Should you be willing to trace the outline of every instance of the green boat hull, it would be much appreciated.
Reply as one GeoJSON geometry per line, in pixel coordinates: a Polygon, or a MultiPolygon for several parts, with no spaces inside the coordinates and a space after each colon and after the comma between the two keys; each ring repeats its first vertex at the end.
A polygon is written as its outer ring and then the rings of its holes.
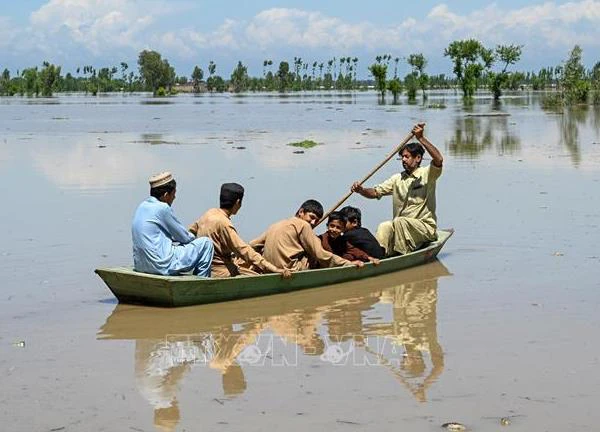
{"type": "Polygon", "coordinates": [[[125,267],[111,268],[99,268],[95,270],[116,297],[120,303],[125,303],[169,307],[185,306],[221,302],[294,291],[367,278],[393,272],[433,261],[445,243],[454,232],[450,230],[438,230],[438,240],[421,249],[405,255],[385,259],[377,266],[369,263],[360,269],[353,267],[340,267],[311,270],[294,273],[291,279],[283,279],[279,274],[270,274],[254,276],[240,276],[233,278],[200,278],[192,275],[172,276],[163,276],[141,273],[125,267]]]}

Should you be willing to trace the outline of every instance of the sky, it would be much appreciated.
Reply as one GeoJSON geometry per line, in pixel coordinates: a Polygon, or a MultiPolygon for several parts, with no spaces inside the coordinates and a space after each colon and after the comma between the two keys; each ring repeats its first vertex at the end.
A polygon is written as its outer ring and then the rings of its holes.
{"type": "Polygon", "coordinates": [[[209,60],[216,62],[218,74],[228,78],[239,60],[247,66],[251,76],[263,75],[263,60],[270,59],[276,67],[280,61],[293,62],[294,57],[301,57],[306,63],[325,62],[334,57],[358,57],[359,77],[368,78],[367,68],[379,53],[401,58],[399,74],[407,74],[409,69],[404,59],[413,53],[423,53],[428,61],[427,72],[452,74],[452,63],[443,53],[449,42],[476,37],[489,49],[501,44],[523,45],[523,53],[516,70],[537,70],[546,66],[556,66],[566,59],[576,43],[582,47],[584,64],[590,68],[600,60],[600,0],[550,1],[546,2],[515,0],[496,2],[477,0],[446,2],[427,0],[412,2],[397,0],[314,0],[292,1],[257,0],[248,1],[158,0],[0,0],[0,69],[7,68],[13,72],[48,61],[63,66],[63,73],[75,71],[77,67],[87,65],[98,67],[118,65],[123,61],[135,69],[139,51],[146,49],[156,50],[174,66],[178,75],[189,76],[196,64],[206,71],[209,60]]]}

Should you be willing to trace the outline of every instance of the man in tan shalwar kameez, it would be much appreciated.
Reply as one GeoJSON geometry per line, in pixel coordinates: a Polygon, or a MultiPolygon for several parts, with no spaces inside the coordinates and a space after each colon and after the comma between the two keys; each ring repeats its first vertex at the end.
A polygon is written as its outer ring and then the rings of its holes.
{"type": "Polygon", "coordinates": [[[405,254],[420,248],[425,244],[437,240],[436,197],[435,199],[436,182],[442,172],[443,157],[439,151],[424,135],[425,123],[414,125],[412,132],[414,137],[420,142],[406,144],[399,152],[402,159],[403,172],[395,175],[382,183],[372,188],[365,188],[358,182],[354,183],[351,190],[367,198],[380,198],[387,195],[393,195],[393,220],[380,223],[375,236],[379,242],[386,250],[386,255],[391,256],[399,254],[405,254]],[[431,164],[427,167],[420,166],[425,149],[432,158],[431,164]]]}
{"type": "Polygon", "coordinates": [[[260,236],[250,242],[251,247],[262,251],[264,257],[275,266],[297,271],[308,269],[311,263],[318,263],[320,268],[353,265],[361,267],[365,264],[360,261],[352,262],[323,249],[320,239],[314,234],[313,229],[316,223],[323,215],[323,207],[318,201],[309,200],[304,202],[294,217],[280,221],[272,225],[260,236]]]}
{"type": "Polygon", "coordinates": [[[241,239],[232,223],[230,218],[238,212],[241,207],[245,188],[236,183],[226,183],[221,186],[220,199],[220,208],[210,209],[188,228],[190,232],[199,237],[205,236],[210,238],[214,245],[214,254],[211,269],[211,276],[218,278],[229,277],[241,275],[254,275],[259,274],[254,269],[266,273],[281,273],[285,278],[291,275],[290,271],[276,266],[267,260],[241,239]]]}

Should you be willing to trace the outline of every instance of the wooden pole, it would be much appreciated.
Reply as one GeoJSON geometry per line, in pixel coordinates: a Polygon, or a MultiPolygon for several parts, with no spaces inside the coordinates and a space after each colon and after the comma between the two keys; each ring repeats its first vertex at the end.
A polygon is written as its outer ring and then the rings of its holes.
{"type": "MultiPolygon", "coordinates": [[[[413,133],[411,131],[404,139],[389,155],[370,172],[358,183],[362,185],[384,165],[398,153],[402,147],[406,145],[413,137],[413,133]]],[[[315,227],[322,223],[328,216],[345,202],[353,193],[351,190],[346,195],[337,202],[332,208],[328,210],[315,226],[315,227]]]]}

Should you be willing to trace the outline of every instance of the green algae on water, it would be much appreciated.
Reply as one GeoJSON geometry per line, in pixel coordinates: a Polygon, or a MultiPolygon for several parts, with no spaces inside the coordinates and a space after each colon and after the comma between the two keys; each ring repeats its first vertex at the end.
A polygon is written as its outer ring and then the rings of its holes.
{"type": "Polygon", "coordinates": [[[318,145],[318,143],[312,140],[304,140],[302,141],[289,143],[287,145],[295,147],[301,147],[299,148],[309,149],[318,145]]]}

